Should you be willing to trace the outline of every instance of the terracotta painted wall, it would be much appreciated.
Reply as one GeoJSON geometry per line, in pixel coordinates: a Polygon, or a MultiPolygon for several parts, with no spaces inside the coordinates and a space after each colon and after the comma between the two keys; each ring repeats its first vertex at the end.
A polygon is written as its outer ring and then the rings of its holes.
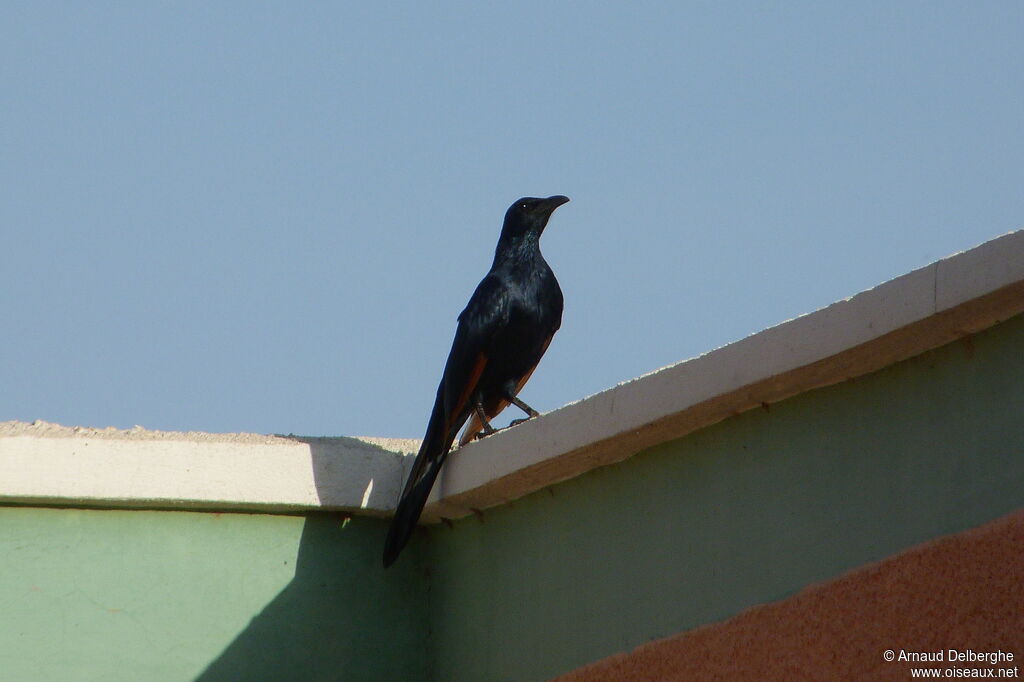
{"type": "Polygon", "coordinates": [[[629,654],[621,654],[558,678],[558,682],[657,682],[742,679],[787,682],[830,680],[913,680],[914,669],[936,670],[941,679],[977,679],[991,670],[996,679],[1021,679],[1024,671],[1024,510],[984,526],[921,546],[828,583],[813,586],[784,601],[756,607],[728,621],[640,647],[629,654]]]}

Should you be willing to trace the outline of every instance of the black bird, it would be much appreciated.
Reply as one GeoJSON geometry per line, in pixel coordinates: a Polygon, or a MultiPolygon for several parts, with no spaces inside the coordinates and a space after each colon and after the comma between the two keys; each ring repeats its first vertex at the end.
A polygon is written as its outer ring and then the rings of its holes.
{"type": "Polygon", "coordinates": [[[383,560],[385,568],[393,563],[410,538],[438,474],[460,428],[469,420],[459,445],[495,431],[489,422],[511,403],[533,417],[539,414],[517,397],[544,354],[562,319],[563,296],[554,274],[540,252],[539,239],[554,209],[570,200],[558,194],[547,198],[521,198],[507,210],[491,268],[477,287],[465,309],[460,313],[455,337],[438,389],[426,433],[401,497],[386,539],[383,560]]]}

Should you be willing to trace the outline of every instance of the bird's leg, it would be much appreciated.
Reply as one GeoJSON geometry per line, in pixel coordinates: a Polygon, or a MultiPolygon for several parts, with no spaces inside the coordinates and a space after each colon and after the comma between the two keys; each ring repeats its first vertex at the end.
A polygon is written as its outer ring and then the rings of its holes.
{"type": "Polygon", "coordinates": [[[489,422],[487,418],[480,399],[478,398],[474,406],[475,412],[484,430],[476,434],[475,439],[480,439],[486,436],[490,435],[496,431],[489,422]]]}
{"type": "Polygon", "coordinates": [[[527,413],[527,417],[510,421],[510,427],[526,421],[531,418],[539,416],[538,412],[517,397],[511,392],[511,391],[507,391],[505,396],[510,402],[520,409],[527,413]]]}

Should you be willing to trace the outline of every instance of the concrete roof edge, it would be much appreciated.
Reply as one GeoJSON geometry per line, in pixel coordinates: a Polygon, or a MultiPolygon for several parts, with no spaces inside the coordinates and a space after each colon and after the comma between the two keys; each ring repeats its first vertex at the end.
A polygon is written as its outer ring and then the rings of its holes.
{"type": "Polygon", "coordinates": [[[331,438],[245,434],[219,434],[148,431],[139,427],[128,430],[67,427],[41,422],[0,422],[0,503],[88,507],[293,512],[315,510],[335,510],[382,516],[392,512],[408,459],[402,455],[418,450],[418,440],[346,437],[331,438]]]}

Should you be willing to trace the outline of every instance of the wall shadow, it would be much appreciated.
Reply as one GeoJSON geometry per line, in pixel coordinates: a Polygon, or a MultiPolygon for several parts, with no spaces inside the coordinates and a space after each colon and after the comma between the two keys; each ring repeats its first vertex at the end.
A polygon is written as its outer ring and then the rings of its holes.
{"type": "MultiPolygon", "coordinates": [[[[400,562],[385,571],[380,562],[388,523],[384,518],[352,517],[344,513],[319,512],[306,514],[293,579],[195,680],[205,682],[307,680],[311,681],[360,680],[428,680],[431,668],[428,651],[428,573],[423,558],[426,533],[417,533],[400,562]]],[[[318,491],[324,485],[322,500],[338,493],[326,487],[337,484],[339,477],[331,474],[352,455],[378,456],[387,450],[353,439],[292,438],[310,443],[318,491]],[[345,453],[339,458],[339,446],[345,453]]],[[[344,484],[365,488],[370,481],[350,480],[344,484]]]]}
{"type": "MultiPolygon", "coordinates": [[[[318,497],[324,508],[350,507],[354,501],[361,501],[364,512],[359,513],[383,515],[396,506],[405,472],[406,460],[403,454],[360,439],[348,437],[310,437],[290,435],[286,438],[308,445],[311,455],[313,476],[318,497]]],[[[405,441],[409,448],[418,447],[418,441],[405,441]]]]}

